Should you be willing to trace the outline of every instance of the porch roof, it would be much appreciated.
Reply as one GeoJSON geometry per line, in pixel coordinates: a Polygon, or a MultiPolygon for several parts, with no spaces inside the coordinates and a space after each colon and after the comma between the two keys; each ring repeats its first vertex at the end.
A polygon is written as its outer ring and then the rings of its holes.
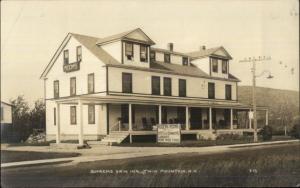
{"type": "MultiPolygon", "coordinates": [[[[252,109],[251,105],[244,104],[237,101],[214,100],[208,99],[182,98],[178,98],[154,96],[153,97],[122,95],[108,95],[106,96],[77,96],[69,98],[64,98],[56,99],[55,101],[62,104],[77,104],[78,100],[81,100],[83,104],[103,104],[107,103],[114,104],[128,104],[126,103],[145,105],[153,105],[174,106],[178,106],[201,107],[207,107],[222,108],[245,109],[252,109]]],[[[264,106],[257,106],[257,110],[268,110],[268,107],[264,106]]]]}

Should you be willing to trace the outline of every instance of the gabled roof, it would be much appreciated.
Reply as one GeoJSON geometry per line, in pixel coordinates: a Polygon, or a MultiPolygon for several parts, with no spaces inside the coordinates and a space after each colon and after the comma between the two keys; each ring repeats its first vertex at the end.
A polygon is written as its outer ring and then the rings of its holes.
{"type": "MultiPolygon", "coordinates": [[[[182,75],[189,76],[202,77],[210,79],[218,79],[225,80],[222,78],[218,78],[209,76],[209,75],[191,63],[191,66],[183,66],[169,63],[159,62],[158,61],[150,63],[150,68],[132,66],[130,65],[125,65],[118,61],[108,53],[100,46],[96,44],[101,38],[94,37],[73,33],[68,33],[68,34],[54,55],[44,71],[41,76],[41,78],[45,78],[47,74],[55,62],[57,58],[70,38],[73,37],[80,43],[85,47],[94,55],[107,66],[121,67],[126,68],[143,70],[148,71],[152,71],[166,73],[182,75]]],[[[234,75],[229,74],[229,79],[233,81],[241,81],[233,76],[234,75]]]]}
{"type": "Polygon", "coordinates": [[[40,77],[41,78],[45,78],[47,74],[53,65],[64,47],[71,37],[72,36],[73,37],[85,47],[100,60],[105,64],[119,64],[119,62],[108,53],[100,46],[96,45],[96,43],[100,38],[83,35],[74,33],[68,33],[64,40],[60,46],[57,50],[47,66],[40,77]]]}
{"type": "Polygon", "coordinates": [[[124,32],[114,35],[103,38],[97,40],[97,44],[99,45],[115,41],[117,40],[128,39],[127,36],[132,33],[135,32],[140,32],[149,40],[149,44],[152,45],[156,44],[139,28],[137,28],[129,31],[124,32]]]}
{"type": "Polygon", "coordinates": [[[215,55],[214,53],[218,51],[218,50],[222,50],[226,55],[229,59],[233,59],[232,58],[228,52],[227,52],[223,46],[218,46],[220,47],[216,47],[208,49],[200,49],[200,50],[188,53],[186,53],[194,59],[202,58],[205,57],[213,55],[215,55]]]}

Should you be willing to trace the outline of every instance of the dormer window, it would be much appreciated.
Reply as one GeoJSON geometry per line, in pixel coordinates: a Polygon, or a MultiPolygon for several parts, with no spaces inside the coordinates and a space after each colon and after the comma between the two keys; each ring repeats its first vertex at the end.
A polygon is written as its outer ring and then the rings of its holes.
{"type": "Polygon", "coordinates": [[[127,58],[127,60],[133,60],[133,44],[131,43],[126,42],[125,45],[125,54],[127,58]]]}
{"type": "Polygon", "coordinates": [[[150,60],[151,62],[155,62],[156,56],[155,58],[155,53],[156,52],[152,51],[150,53],[150,60]]]}
{"type": "Polygon", "coordinates": [[[64,54],[63,52],[64,56],[64,64],[68,64],[69,62],[69,51],[68,50],[64,50],[64,54]]]}
{"type": "Polygon", "coordinates": [[[82,50],[81,46],[77,46],[76,51],[76,56],[77,62],[80,62],[82,59],[82,50]]]}
{"type": "Polygon", "coordinates": [[[143,45],[140,45],[140,61],[143,62],[147,62],[148,60],[148,55],[147,46],[143,45]]]}
{"type": "Polygon", "coordinates": [[[182,65],[184,66],[188,66],[188,58],[186,57],[182,57],[182,65]]]}
{"type": "Polygon", "coordinates": [[[228,73],[227,69],[228,65],[227,67],[228,61],[226,60],[222,60],[222,73],[227,74],[228,73]]]}
{"type": "Polygon", "coordinates": [[[212,64],[212,71],[216,73],[218,72],[218,60],[216,58],[212,58],[211,60],[212,64]]]}
{"type": "Polygon", "coordinates": [[[164,62],[166,63],[170,63],[170,54],[165,53],[164,56],[164,62]]]}

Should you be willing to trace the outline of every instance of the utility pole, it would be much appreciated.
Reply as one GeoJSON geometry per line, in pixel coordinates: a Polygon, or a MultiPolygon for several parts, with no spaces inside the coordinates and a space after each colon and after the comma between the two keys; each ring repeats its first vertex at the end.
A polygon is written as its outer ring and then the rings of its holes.
{"type": "MultiPolygon", "coordinates": [[[[264,57],[259,56],[259,58],[251,57],[253,58],[249,57],[248,59],[246,58],[243,60],[238,61],[241,62],[252,62],[252,96],[253,114],[253,118],[254,138],[254,142],[256,142],[258,141],[257,132],[257,119],[256,102],[256,77],[258,77],[265,73],[267,71],[262,72],[261,74],[257,76],[256,73],[256,62],[260,62],[264,61],[271,60],[271,57],[267,57],[263,56],[264,57]]],[[[272,76],[270,74],[268,78],[272,78],[272,76]]]]}

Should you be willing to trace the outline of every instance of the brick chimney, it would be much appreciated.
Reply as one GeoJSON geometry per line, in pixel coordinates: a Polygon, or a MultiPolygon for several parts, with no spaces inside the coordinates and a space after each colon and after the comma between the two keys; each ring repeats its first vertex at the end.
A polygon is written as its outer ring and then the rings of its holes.
{"type": "Polygon", "coordinates": [[[204,45],[202,46],[200,46],[200,50],[206,50],[206,46],[204,45]]]}
{"type": "Polygon", "coordinates": [[[173,43],[168,43],[168,49],[169,51],[173,51],[173,45],[174,47],[173,43]]]}

